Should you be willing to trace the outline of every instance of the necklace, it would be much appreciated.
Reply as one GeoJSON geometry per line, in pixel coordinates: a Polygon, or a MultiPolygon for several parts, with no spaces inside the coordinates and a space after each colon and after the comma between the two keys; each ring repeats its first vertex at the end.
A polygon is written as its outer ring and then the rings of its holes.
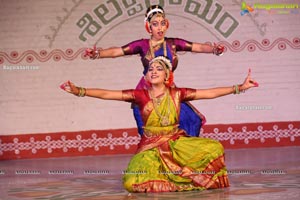
{"type": "Polygon", "coordinates": [[[166,42],[163,38],[163,40],[158,42],[154,45],[153,46],[152,41],[150,38],[149,43],[150,51],[152,59],[156,57],[154,51],[154,50],[158,50],[157,46],[158,47],[162,46],[160,45],[163,44],[163,46],[164,56],[167,57],[167,53],[166,42]]]}
{"type": "Polygon", "coordinates": [[[170,115],[170,99],[169,90],[167,90],[163,95],[157,98],[158,97],[153,97],[153,96],[150,90],[149,92],[154,108],[155,112],[158,116],[160,120],[160,124],[163,126],[168,126],[170,123],[169,117],[170,115]],[[166,103],[168,108],[167,113],[166,112],[164,116],[160,111],[159,112],[158,105],[159,107],[161,103],[165,96],[166,96],[167,99],[166,100],[167,102],[166,103]]]}

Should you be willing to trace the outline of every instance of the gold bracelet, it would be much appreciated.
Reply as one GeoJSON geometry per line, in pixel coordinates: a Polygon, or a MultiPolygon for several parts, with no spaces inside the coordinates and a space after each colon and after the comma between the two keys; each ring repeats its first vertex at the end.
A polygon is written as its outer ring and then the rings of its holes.
{"type": "Polygon", "coordinates": [[[240,94],[240,92],[239,85],[233,85],[233,94],[240,94]]]}
{"type": "Polygon", "coordinates": [[[100,50],[97,49],[95,52],[95,54],[93,58],[94,59],[99,59],[100,57],[100,50]]]}
{"type": "Polygon", "coordinates": [[[238,85],[235,85],[236,94],[240,94],[240,93],[238,85]]]}
{"type": "Polygon", "coordinates": [[[100,50],[98,50],[97,59],[101,58],[100,57],[100,50]]]}
{"type": "Polygon", "coordinates": [[[82,87],[79,87],[79,94],[76,96],[80,97],[84,97],[86,93],[86,89],[82,87]]]}
{"type": "Polygon", "coordinates": [[[77,96],[80,97],[81,97],[82,93],[82,88],[81,87],[77,88],[79,89],[79,92],[77,96]]]}
{"type": "Polygon", "coordinates": [[[80,87],[75,87],[79,90],[78,94],[73,94],[79,97],[80,93],[80,87]]]}

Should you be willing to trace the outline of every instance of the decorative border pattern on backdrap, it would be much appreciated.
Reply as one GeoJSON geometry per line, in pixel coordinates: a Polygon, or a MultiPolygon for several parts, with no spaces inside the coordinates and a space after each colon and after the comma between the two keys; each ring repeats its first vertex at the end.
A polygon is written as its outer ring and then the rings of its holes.
{"type": "Polygon", "coordinates": [[[300,145],[300,122],[276,122],[272,123],[259,123],[224,125],[216,125],[208,127],[205,126],[205,130],[201,130],[201,135],[206,138],[209,138],[221,141],[225,147],[230,148],[264,147],[281,146],[300,145]]]}
{"type": "MultiPolygon", "coordinates": [[[[28,50],[21,53],[14,51],[8,53],[0,51],[0,64],[7,62],[11,64],[17,64],[25,61],[30,64],[36,60],[40,62],[46,62],[52,59],[57,62],[61,61],[63,59],[69,61],[76,60],[80,55],[81,59],[89,59],[84,56],[85,48],[81,48],[76,51],[71,49],[67,49],[64,51],[59,49],[55,49],[49,52],[45,50],[41,50],[40,52],[36,52],[32,50],[28,50]]],[[[253,52],[258,49],[262,51],[269,51],[273,49],[273,48],[277,46],[279,50],[286,50],[287,46],[293,49],[300,49],[300,37],[296,37],[291,40],[284,38],[279,38],[275,40],[271,43],[269,39],[265,39],[260,42],[253,39],[245,41],[242,45],[240,41],[236,40],[231,43],[224,41],[217,43],[225,46],[225,51],[238,52],[244,51],[246,48],[249,52],[253,52]]]]}
{"type": "MultiPolygon", "coordinates": [[[[17,135],[0,136],[0,160],[12,159],[54,157],[79,156],[96,155],[119,154],[133,154],[136,150],[140,138],[135,127],[129,129],[125,129],[89,131],[54,133],[17,135]]],[[[229,124],[205,125],[201,132],[202,137],[218,140],[223,144],[225,148],[248,148],[267,147],[290,146],[300,146],[300,121],[294,122],[278,122],[258,123],[236,124],[229,124]]]]}
{"type": "Polygon", "coordinates": [[[61,61],[63,59],[68,61],[72,61],[74,60],[80,55],[82,59],[88,59],[88,58],[84,56],[85,48],[80,48],[82,49],[78,49],[75,53],[72,49],[68,49],[64,51],[59,49],[55,49],[49,52],[45,51],[47,50],[42,50],[38,53],[32,50],[28,50],[22,53],[18,53],[17,51],[12,51],[12,52],[8,54],[4,52],[0,52],[0,64],[2,64],[6,61],[12,64],[17,64],[25,60],[27,63],[31,63],[36,60],[40,62],[46,62],[52,59],[57,62],[61,61]]]}
{"type": "Polygon", "coordinates": [[[252,39],[250,40],[248,40],[241,45],[240,41],[236,40],[232,42],[232,44],[229,43],[225,41],[218,44],[225,46],[226,50],[228,50],[234,52],[240,52],[246,49],[250,52],[254,52],[256,49],[257,48],[262,51],[268,51],[272,50],[275,46],[277,46],[279,50],[284,50],[287,48],[287,44],[290,48],[295,49],[300,49],[300,38],[296,37],[291,41],[290,40],[283,38],[279,38],[273,41],[273,43],[271,43],[269,39],[264,39],[260,42],[257,41],[252,39]]]}

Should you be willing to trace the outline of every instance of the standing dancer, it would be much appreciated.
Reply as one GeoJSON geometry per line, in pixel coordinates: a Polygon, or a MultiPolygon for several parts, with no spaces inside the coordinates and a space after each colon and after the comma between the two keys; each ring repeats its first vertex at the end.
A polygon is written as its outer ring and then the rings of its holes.
{"type": "MultiPolygon", "coordinates": [[[[212,45],[191,42],[178,38],[170,38],[164,37],[169,27],[169,22],[162,7],[158,5],[153,5],[148,8],[145,15],[145,28],[150,35],[150,39],[142,39],[131,42],[128,44],[121,47],[114,47],[106,49],[99,49],[95,48],[86,50],[86,54],[93,59],[118,57],[128,55],[139,54],[144,68],[143,74],[145,75],[148,69],[149,61],[158,56],[168,57],[171,61],[172,65],[171,77],[173,72],[177,68],[178,60],[176,53],[178,51],[187,51],[199,53],[211,53],[215,55],[222,55],[224,48],[221,46],[212,45]]],[[[183,102],[181,105],[180,128],[184,129],[190,136],[199,136],[201,126],[205,123],[205,117],[195,108],[188,102],[183,102]]],[[[143,121],[138,108],[133,103],[133,110],[138,129],[139,134],[143,135],[143,121]]],[[[137,89],[143,88],[147,88],[147,85],[143,76],[137,86],[137,89]]]]}

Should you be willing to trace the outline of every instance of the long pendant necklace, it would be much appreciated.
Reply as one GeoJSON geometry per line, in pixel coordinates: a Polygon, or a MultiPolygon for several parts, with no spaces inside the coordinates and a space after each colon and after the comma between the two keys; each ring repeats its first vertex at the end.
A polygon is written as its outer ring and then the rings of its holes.
{"type": "Polygon", "coordinates": [[[169,90],[167,90],[163,96],[159,98],[153,97],[153,96],[150,91],[149,93],[152,100],[152,104],[153,102],[155,112],[158,116],[160,120],[160,122],[162,126],[166,126],[170,125],[170,119],[169,121],[170,111],[170,99],[169,90]],[[167,100],[166,98],[167,103],[166,101],[168,108],[167,113],[164,115],[163,116],[159,110],[158,111],[158,106],[160,106],[162,99],[166,96],[167,100]]]}
{"type": "Polygon", "coordinates": [[[159,42],[155,45],[153,45],[151,39],[149,41],[150,53],[152,58],[151,59],[155,58],[156,57],[154,52],[154,48],[158,47],[156,46],[161,46],[161,45],[163,42],[163,46],[164,56],[167,57],[167,54],[166,41],[164,40],[161,42],[159,42]]]}

